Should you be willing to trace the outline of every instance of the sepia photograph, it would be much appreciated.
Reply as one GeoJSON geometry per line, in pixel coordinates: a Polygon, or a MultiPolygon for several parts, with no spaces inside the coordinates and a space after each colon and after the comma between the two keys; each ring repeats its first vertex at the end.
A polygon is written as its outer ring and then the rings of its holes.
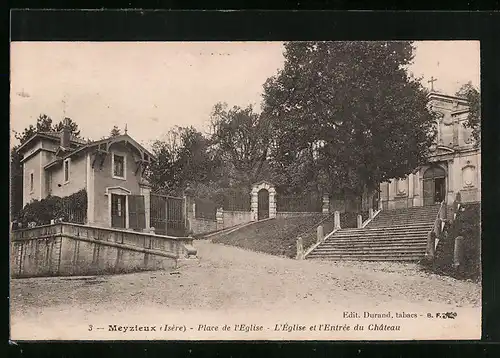
{"type": "Polygon", "coordinates": [[[481,130],[480,41],[439,41],[101,42],[12,41],[10,45],[10,339],[14,341],[72,340],[305,340],[324,341],[347,340],[472,340],[481,339],[481,130]]]}

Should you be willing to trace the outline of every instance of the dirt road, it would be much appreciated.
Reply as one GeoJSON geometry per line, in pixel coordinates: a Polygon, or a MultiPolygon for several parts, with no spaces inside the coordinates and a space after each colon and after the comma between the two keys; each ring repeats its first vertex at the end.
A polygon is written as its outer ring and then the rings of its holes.
{"type": "Polygon", "coordinates": [[[163,315],[183,313],[185,317],[196,317],[201,314],[207,319],[222,314],[247,312],[247,317],[261,316],[266,319],[283,314],[308,317],[315,314],[318,318],[331,312],[360,311],[374,311],[417,312],[423,315],[427,312],[460,311],[475,318],[480,317],[480,285],[421,272],[416,265],[411,264],[299,261],[246,251],[242,249],[200,241],[196,243],[200,259],[183,265],[178,270],[136,273],[126,275],[79,278],[45,278],[12,280],[11,289],[11,326],[13,338],[31,337],[63,339],[68,332],[77,329],[76,337],[80,337],[89,330],[88,325],[106,327],[112,321],[129,322],[134,320],[151,321],[163,315]]]}

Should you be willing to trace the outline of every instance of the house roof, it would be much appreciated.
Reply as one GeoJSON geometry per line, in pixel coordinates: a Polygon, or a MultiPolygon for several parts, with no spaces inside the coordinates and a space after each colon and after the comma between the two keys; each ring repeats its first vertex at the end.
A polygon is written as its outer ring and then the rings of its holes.
{"type": "Polygon", "coordinates": [[[57,164],[62,162],[62,161],[88,149],[104,144],[106,144],[108,148],[111,144],[119,142],[127,142],[131,144],[138,149],[148,155],[151,159],[155,159],[155,156],[132,138],[127,134],[112,136],[100,140],[87,142],[83,145],[68,153],[67,154],[48,163],[44,168],[47,169],[57,164]]]}
{"type": "MultiPolygon", "coordinates": [[[[61,139],[62,133],[60,132],[55,132],[49,131],[51,132],[37,132],[18,148],[17,151],[21,154],[27,146],[28,148],[28,144],[32,143],[36,138],[43,138],[48,139],[54,141],[60,141],[61,139]]],[[[88,142],[84,140],[71,135],[70,138],[70,143],[73,144],[79,145],[83,145],[88,142]]]]}

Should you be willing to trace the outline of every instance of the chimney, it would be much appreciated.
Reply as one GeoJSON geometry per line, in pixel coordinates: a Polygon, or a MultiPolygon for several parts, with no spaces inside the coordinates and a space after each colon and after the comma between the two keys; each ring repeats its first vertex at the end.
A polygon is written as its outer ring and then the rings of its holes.
{"type": "Polygon", "coordinates": [[[66,149],[70,147],[70,136],[71,134],[69,124],[69,118],[65,118],[63,122],[63,126],[60,145],[63,149],[66,149]]]}

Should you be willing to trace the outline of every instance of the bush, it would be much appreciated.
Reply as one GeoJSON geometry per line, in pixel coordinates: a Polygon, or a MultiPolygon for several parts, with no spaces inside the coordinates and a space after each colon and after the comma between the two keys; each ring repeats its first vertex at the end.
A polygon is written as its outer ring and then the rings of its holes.
{"type": "Polygon", "coordinates": [[[21,224],[23,228],[26,228],[30,222],[35,222],[37,226],[50,224],[51,220],[62,218],[65,222],[85,223],[87,207],[87,194],[85,189],[66,197],[50,196],[41,200],[34,200],[23,208],[18,215],[18,220],[21,224]]]}
{"type": "Polygon", "coordinates": [[[459,278],[478,278],[480,274],[480,267],[481,263],[480,256],[480,246],[481,242],[480,237],[481,233],[480,224],[480,203],[474,203],[472,204],[462,204],[461,209],[457,214],[457,216],[451,225],[441,238],[437,248],[435,261],[433,264],[433,271],[459,278]],[[464,237],[464,247],[463,264],[458,273],[453,266],[455,238],[459,236],[464,237]]]}

